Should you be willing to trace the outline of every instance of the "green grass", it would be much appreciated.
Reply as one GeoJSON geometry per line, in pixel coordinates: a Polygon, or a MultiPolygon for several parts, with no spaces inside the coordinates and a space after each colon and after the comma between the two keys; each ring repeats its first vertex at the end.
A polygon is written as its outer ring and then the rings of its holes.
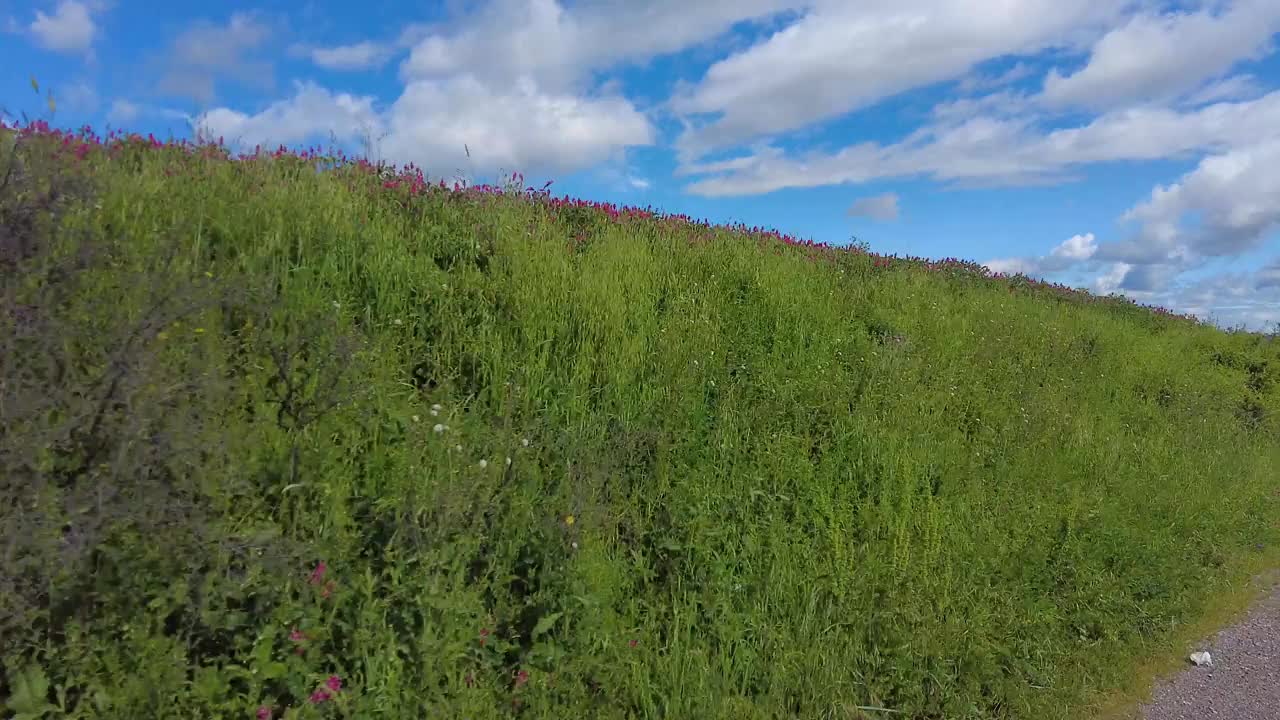
{"type": "Polygon", "coordinates": [[[0,266],[0,473],[0,559],[0,700],[24,717],[251,718],[264,706],[277,718],[1084,718],[1126,683],[1280,541],[1280,342],[1257,334],[1229,333],[1148,308],[985,273],[965,262],[930,263],[785,243],[772,236],[559,202],[537,193],[392,189],[357,165],[319,174],[296,156],[234,160],[136,141],[106,146],[37,133],[18,142],[0,146],[0,211],[0,253],[26,246],[22,273],[0,266]],[[324,703],[307,700],[332,675],[342,684],[324,703]]]}

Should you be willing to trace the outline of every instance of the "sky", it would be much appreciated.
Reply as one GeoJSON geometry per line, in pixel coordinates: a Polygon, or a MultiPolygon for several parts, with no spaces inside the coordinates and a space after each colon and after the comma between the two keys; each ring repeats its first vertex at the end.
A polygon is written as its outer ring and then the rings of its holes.
{"type": "Polygon", "coordinates": [[[0,1],[0,108],[66,128],[120,129],[167,138],[220,137],[232,148],[322,145],[401,165],[412,161],[434,179],[494,182],[518,170],[534,188],[552,180],[552,193],[685,214],[718,223],[743,222],[838,246],[859,239],[881,254],[957,258],[1190,314],[1226,327],[1280,330],[1280,4],[1275,0],[577,0],[444,0],[440,2],[289,0],[157,3],[126,0],[0,1]]]}

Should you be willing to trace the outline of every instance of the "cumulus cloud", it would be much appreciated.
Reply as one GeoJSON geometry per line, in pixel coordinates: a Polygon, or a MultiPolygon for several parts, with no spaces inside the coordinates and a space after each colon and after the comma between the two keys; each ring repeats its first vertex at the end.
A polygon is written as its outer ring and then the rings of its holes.
{"type": "Polygon", "coordinates": [[[136,103],[123,99],[117,99],[112,102],[107,118],[110,123],[118,126],[133,122],[141,113],[141,109],[136,103]]]}
{"type": "Polygon", "coordinates": [[[1093,233],[1075,235],[1054,247],[1048,255],[1040,257],[991,259],[984,263],[991,271],[1009,274],[1021,273],[1027,275],[1036,275],[1060,271],[1090,259],[1097,253],[1098,245],[1093,233]]]}
{"type": "Polygon", "coordinates": [[[1241,327],[1253,331],[1280,331],[1280,285],[1266,283],[1269,270],[1275,268],[1276,262],[1258,271],[1250,272],[1227,272],[1211,274],[1160,293],[1146,293],[1147,301],[1193,314],[1205,320],[1211,320],[1224,327],[1241,327]]]}
{"type": "Polygon", "coordinates": [[[1255,76],[1247,73],[1233,75],[1210,83],[1194,93],[1186,97],[1183,101],[1186,105],[1197,106],[1222,101],[1252,99],[1265,94],[1265,89],[1255,76]]]}
{"type": "Polygon", "coordinates": [[[295,95],[252,116],[222,107],[203,114],[199,121],[213,135],[236,138],[247,145],[293,144],[330,132],[341,139],[357,138],[366,133],[382,135],[381,153],[399,164],[411,162],[440,174],[465,164],[485,170],[566,172],[589,167],[626,146],[652,144],[655,131],[647,119],[621,97],[584,97],[541,93],[530,80],[510,91],[499,92],[464,74],[444,82],[418,81],[410,83],[397,101],[383,113],[375,110],[373,98],[334,94],[314,84],[299,84],[295,95]]]}
{"type": "Polygon", "coordinates": [[[1274,289],[1280,292],[1280,257],[1277,257],[1258,271],[1254,286],[1259,290],[1274,289]]]}
{"type": "Polygon", "coordinates": [[[671,99],[671,109],[686,116],[717,114],[716,120],[687,130],[678,142],[686,160],[762,136],[787,131],[863,108],[908,89],[964,77],[976,64],[995,57],[1029,53],[1078,40],[1081,33],[1100,28],[1125,5],[1121,0],[1074,3],[1052,0],[985,0],[976,4],[970,0],[903,0],[862,3],[823,2],[799,20],[752,47],[711,65],[700,82],[671,99]]]}
{"type": "Polygon", "coordinates": [[[1042,132],[1033,116],[1001,117],[978,116],[958,122],[941,122],[918,129],[894,144],[860,143],[829,153],[810,152],[794,158],[773,147],[758,148],[749,155],[712,163],[686,163],[677,174],[718,175],[688,184],[686,191],[705,196],[759,194],[790,187],[810,187],[923,175],[939,180],[975,180],[1008,185],[1066,180],[1072,171],[1089,164],[1122,160],[1152,160],[1235,147],[1272,135],[1280,125],[1280,90],[1254,100],[1215,104],[1187,112],[1166,108],[1143,106],[1107,112],[1085,125],[1042,132]]]}
{"type": "Polygon", "coordinates": [[[897,219],[899,215],[899,197],[894,193],[885,193],[880,195],[860,198],[851,205],[846,214],[852,216],[864,216],[883,221],[897,219]]]}
{"type": "Polygon", "coordinates": [[[275,86],[272,63],[250,57],[251,52],[263,46],[272,35],[266,23],[253,14],[236,12],[224,27],[202,21],[182,33],[175,39],[163,60],[163,72],[159,81],[159,89],[174,96],[188,98],[201,103],[212,103],[216,98],[216,80],[225,77],[234,78],[247,85],[269,90],[275,86]]]}
{"type": "Polygon", "coordinates": [[[36,42],[44,48],[60,52],[77,52],[89,50],[97,30],[90,5],[76,0],[60,0],[52,16],[36,10],[34,21],[29,24],[29,31],[36,42]]]}
{"type": "Polygon", "coordinates": [[[60,94],[54,93],[59,108],[68,110],[73,112],[90,113],[96,110],[99,104],[98,94],[95,88],[85,81],[81,80],[68,85],[60,94]]]}
{"type": "Polygon", "coordinates": [[[610,152],[627,146],[652,144],[655,133],[648,119],[621,96],[588,97],[544,92],[529,79],[509,90],[495,90],[467,74],[443,82],[412,81],[390,110],[387,151],[427,167],[449,162],[460,162],[464,144],[470,148],[470,159],[477,167],[566,172],[591,166],[604,159],[610,152]]]}
{"type": "Polygon", "coordinates": [[[316,48],[310,51],[311,58],[315,64],[328,69],[339,70],[356,70],[372,68],[380,65],[388,59],[389,53],[387,47],[366,41],[359,43],[328,48],[316,48]]]}
{"type": "Polygon", "coordinates": [[[1123,219],[1138,221],[1143,225],[1136,242],[1138,247],[1179,250],[1207,257],[1239,255],[1257,248],[1280,223],[1280,127],[1276,134],[1263,141],[1204,158],[1196,168],[1171,185],[1154,188],[1149,199],[1133,207],[1124,214],[1123,219]],[[1198,227],[1187,227],[1185,221],[1192,213],[1199,217],[1198,227]]]}
{"type": "Polygon", "coordinates": [[[341,140],[349,140],[375,133],[381,128],[381,121],[374,107],[374,98],[366,96],[359,97],[344,93],[335,94],[312,83],[296,83],[293,97],[272,104],[260,113],[250,115],[225,108],[218,108],[205,112],[196,118],[196,123],[205,137],[224,137],[228,143],[246,146],[262,145],[268,147],[301,143],[320,135],[332,134],[341,140]]]}
{"type": "Polygon", "coordinates": [[[1237,0],[1227,11],[1216,14],[1208,9],[1193,13],[1143,14],[1132,17],[1126,24],[1107,33],[1094,46],[1087,66],[1075,73],[1065,77],[1055,68],[1045,77],[1043,97],[1049,103],[1103,109],[1129,103],[1170,100],[1225,72],[1238,61],[1255,58],[1270,51],[1272,37],[1280,28],[1280,4],[1272,0],[1237,0]]]}
{"type": "Polygon", "coordinates": [[[446,31],[429,33],[414,46],[400,73],[407,80],[445,77],[464,72],[473,74],[479,82],[499,88],[509,87],[522,78],[530,78],[552,93],[581,89],[595,71],[611,68],[619,63],[643,61],[713,39],[743,21],[768,19],[775,14],[808,3],[791,0],[703,0],[692,4],[683,0],[650,0],[638,2],[595,0],[575,4],[571,12],[556,0],[493,0],[446,31]]]}

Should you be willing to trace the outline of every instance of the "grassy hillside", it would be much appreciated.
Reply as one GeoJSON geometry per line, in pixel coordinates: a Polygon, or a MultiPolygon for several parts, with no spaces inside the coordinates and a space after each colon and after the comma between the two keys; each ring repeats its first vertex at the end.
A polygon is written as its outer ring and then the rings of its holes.
{"type": "Polygon", "coordinates": [[[37,124],[0,142],[0,650],[0,700],[23,717],[202,718],[1079,718],[1196,618],[1280,542],[1280,342],[1019,278],[993,277],[975,264],[878,257],[862,248],[832,251],[766,232],[555,199],[531,188],[445,190],[410,170],[388,179],[364,162],[318,173],[311,153],[229,158],[223,150],[56,134],[37,124]]]}

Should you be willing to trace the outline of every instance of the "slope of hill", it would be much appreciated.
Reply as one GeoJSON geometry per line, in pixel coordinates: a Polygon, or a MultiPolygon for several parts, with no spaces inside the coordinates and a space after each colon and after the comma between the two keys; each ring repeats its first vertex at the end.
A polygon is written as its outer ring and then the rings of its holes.
{"type": "Polygon", "coordinates": [[[442,189],[411,169],[390,177],[361,162],[318,173],[315,153],[230,158],[222,149],[57,133],[38,123],[0,142],[0,655],[0,697],[9,711],[49,717],[1076,718],[1132,679],[1137,667],[1211,609],[1220,589],[1275,561],[1280,532],[1280,343],[1262,335],[1224,332],[1183,317],[1014,277],[992,276],[975,263],[877,257],[864,248],[824,249],[757,229],[712,227],[683,218],[558,199],[530,187],[442,189]]]}

